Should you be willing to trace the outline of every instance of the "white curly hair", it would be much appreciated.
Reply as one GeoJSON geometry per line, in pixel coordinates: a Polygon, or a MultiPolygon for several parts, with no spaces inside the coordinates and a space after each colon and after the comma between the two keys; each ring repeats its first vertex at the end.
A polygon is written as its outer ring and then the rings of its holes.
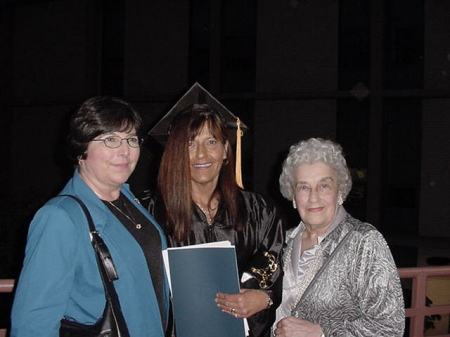
{"type": "Polygon", "coordinates": [[[337,177],[337,184],[343,200],[347,197],[352,187],[352,178],[342,151],[342,147],[338,144],[329,140],[325,140],[321,138],[309,138],[311,139],[301,141],[291,146],[288,155],[283,164],[282,168],[282,172],[279,179],[281,194],[287,199],[292,201],[294,196],[294,176],[296,168],[303,164],[313,164],[317,162],[322,162],[328,165],[336,171],[337,177]]]}

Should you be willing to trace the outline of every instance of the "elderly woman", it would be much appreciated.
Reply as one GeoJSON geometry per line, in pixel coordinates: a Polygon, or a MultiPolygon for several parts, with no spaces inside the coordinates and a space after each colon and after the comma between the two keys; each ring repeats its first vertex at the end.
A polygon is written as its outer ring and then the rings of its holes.
{"type": "MultiPolygon", "coordinates": [[[[140,154],[142,120],[138,113],[125,101],[110,97],[94,97],[84,102],[72,116],[68,140],[69,154],[75,165],[73,177],[68,181],[61,194],[75,196],[82,200],[90,212],[97,230],[108,248],[117,271],[118,278],[113,284],[118,295],[123,315],[129,335],[135,337],[164,337],[168,313],[168,287],[163,267],[161,250],[166,248],[166,239],[159,225],[137,201],[126,182],[136,167],[140,154]]],[[[101,318],[105,305],[105,291],[90,238],[87,221],[79,205],[69,196],[58,196],[48,201],[36,214],[30,226],[27,242],[25,259],[13,304],[11,336],[30,337],[42,336],[55,337],[60,336],[61,320],[70,321],[70,325],[82,324],[89,329],[101,318]]],[[[86,332],[82,332],[77,336],[92,336],[86,332]]]]}
{"type": "Polygon", "coordinates": [[[404,326],[404,304],[401,286],[396,267],[388,245],[379,231],[372,225],[359,221],[348,214],[342,205],[351,189],[352,181],[340,145],[316,137],[293,145],[284,163],[280,180],[280,189],[284,197],[293,202],[293,206],[298,209],[301,221],[297,227],[287,232],[284,262],[283,300],[276,313],[276,321],[273,327],[274,336],[302,337],[341,336],[403,336],[404,326]]]}

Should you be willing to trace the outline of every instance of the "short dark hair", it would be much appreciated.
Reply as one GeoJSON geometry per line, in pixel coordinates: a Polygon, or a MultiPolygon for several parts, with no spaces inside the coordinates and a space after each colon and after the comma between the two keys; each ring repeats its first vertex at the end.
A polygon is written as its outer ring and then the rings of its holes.
{"type": "Polygon", "coordinates": [[[69,159],[76,164],[80,157],[84,159],[88,143],[100,135],[111,132],[128,132],[135,129],[139,138],[143,129],[143,123],[140,115],[130,104],[119,98],[106,96],[96,96],[89,99],[82,103],[72,116],[70,120],[69,133],[67,141],[69,159]]]}

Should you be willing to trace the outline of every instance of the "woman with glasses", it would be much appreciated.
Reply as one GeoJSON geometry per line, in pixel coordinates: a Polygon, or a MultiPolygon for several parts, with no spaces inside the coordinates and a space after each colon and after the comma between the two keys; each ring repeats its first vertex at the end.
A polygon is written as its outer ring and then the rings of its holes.
{"type": "Polygon", "coordinates": [[[105,293],[90,236],[86,218],[77,202],[67,195],[76,196],[84,202],[90,212],[97,230],[110,252],[118,277],[114,284],[130,337],[164,336],[168,313],[168,288],[164,272],[161,252],[166,246],[166,240],[158,224],[137,201],[126,182],[136,167],[140,154],[142,120],[138,113],[125,101],[109,97],[94,97],[83,103],[71,118],[68,140],[69,157],[75,164],[74,174],[59,195],[46,203],[36,214],[30,225],[23,268],[19,279],[12,312],[11,336],[29,337],[42,336],[59,336],[60,322],[63,319],[87,325],[94,325],[102,315],[105,305],[105,293]]]}
{"type": "Polygon", "coordinates": [[[404,305],[401,285],[396,266],[388,245],[380,232],[373,226],[354,218],[344,210],[343,203],[352,188],[352,181],[341,146],[331,141],[318,138],[312,138],[292,145],[284,163],[280,179],[280,190],[284,197],[292,201],[301,219],[300,224],[287,232],[284,254],[284,271],[282,301],[276,312],[276,320],[273,331],[276,337],[364,336],[403,336],[404,326],[404,305]]]}

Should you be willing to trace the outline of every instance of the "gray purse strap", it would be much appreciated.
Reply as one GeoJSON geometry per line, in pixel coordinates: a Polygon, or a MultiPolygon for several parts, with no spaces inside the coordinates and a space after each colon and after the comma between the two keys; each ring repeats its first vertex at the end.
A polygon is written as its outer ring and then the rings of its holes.
{"type": "Polygon", "coordinates": [[[355,233],[356,229],[360,227],[360,224],[353,226],[347,233],[343,239],[342,239],[334,250],[329,257],[317,272],[313,279],[311,281],[291,312],[295,312],[299,310],[299,306],[302,300],[307,294],[309,292],[313,285],[323,272],[339,251],[344,245],[353,235],[355,233]]]}

